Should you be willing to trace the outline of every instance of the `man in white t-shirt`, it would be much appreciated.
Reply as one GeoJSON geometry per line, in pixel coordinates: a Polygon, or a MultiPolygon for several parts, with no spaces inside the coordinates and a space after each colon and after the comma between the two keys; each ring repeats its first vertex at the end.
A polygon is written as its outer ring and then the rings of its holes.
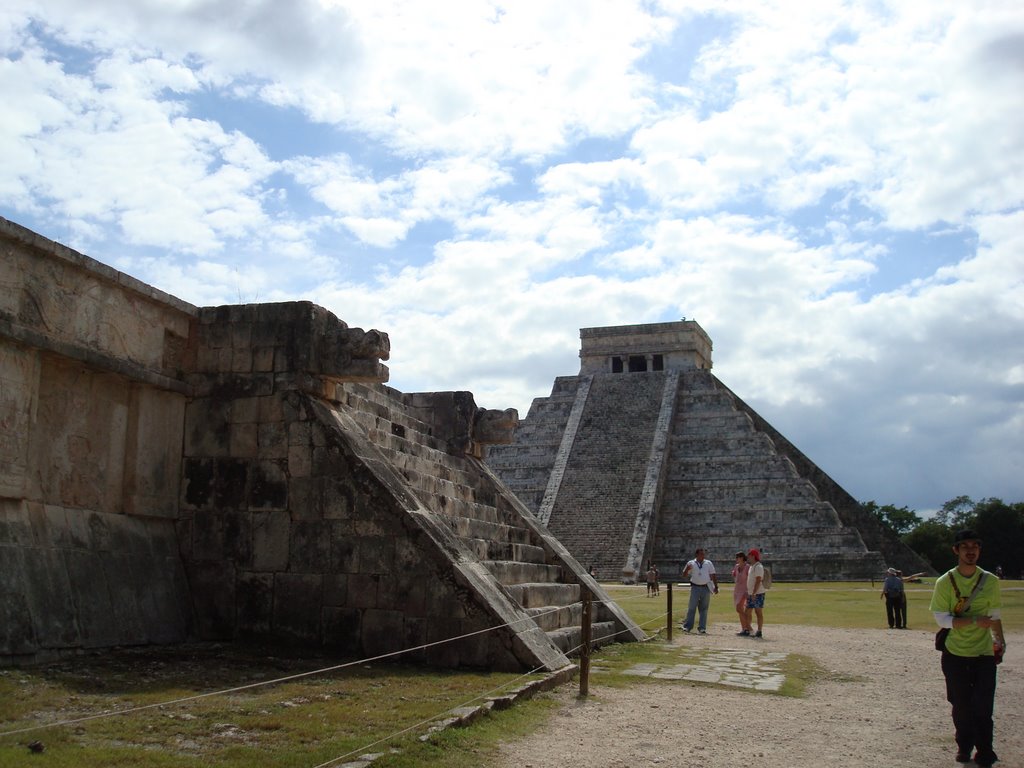
{"type": "Polygon", "coordinates": [[[690,596],[686,615],[683,625],[683,632],[688,633],[692,632],[695,615],[699,610],[699,619],[698,630],[699,634],[706,634],[706,626],[711,594],[717,594],[718,590],[717,577],[713,563],[705,558],[705,553],[702,548],[698,548],[695,553],[695,558],[686,563],[682,575],[684,579],[689,575],[690,583],[690,596]]]}
{"type": "Polygon", "coordinates": [[[762,638],[763,618],[763,609],[765,601],[764,568],[759,550],[752,548],[748,554],[748,561],[750,565],[747,576],[747,590],[748,596],[747,600],[746,617],[747,625],[751,626],[751,613],[756,614],[757,622],[757,631],[750,636],[754,638],[762,638]]]}

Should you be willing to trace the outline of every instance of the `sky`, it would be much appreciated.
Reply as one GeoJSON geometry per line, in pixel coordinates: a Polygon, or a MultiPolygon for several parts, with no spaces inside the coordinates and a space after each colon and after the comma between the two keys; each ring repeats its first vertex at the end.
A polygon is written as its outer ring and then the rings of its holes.
{"type": "Polygon", "coordinates": [[[0,15],[0,214],[197,306],[303,299],[322,304],[352,326],[385,330],[391,338],[391,385],[403,391],[470,390],[480,406],[527,412],[533,398],[549,395],[554,377],[578,373],[579,328],[693,319],[711,336],[716,375],[860,501],[906,506],[925,515],[956,496],[1024,501],[1024,6],[1017,0],[792,3],[763,0],[336,2],[332,0],[5,0],[0,15]]]}

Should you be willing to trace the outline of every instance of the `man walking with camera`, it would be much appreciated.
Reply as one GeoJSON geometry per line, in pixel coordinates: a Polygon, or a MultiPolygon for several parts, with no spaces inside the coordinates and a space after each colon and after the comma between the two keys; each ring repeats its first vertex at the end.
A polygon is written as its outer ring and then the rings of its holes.
{"type": "MultiPolygon", "coordinates": [[[[1000,612],[999,579],[977,565],[981,550],[981,540],[973,530],[961,530],[955,535],[953,548],[958,560],[957,566],[936,580],[930,607],[940,628],[948,629],[942,649],[941,667],[946,681],[947,700],[951,703],[957,749],[956,762],[970,763],[972,749],[976,749],[973,762],[986,768],[998,760],[993,748],[993,714],[996,683],[996,669],[1005,649],[1000,612]]],[[[937,636],[937,646],[943,644],[937,636]]]]}

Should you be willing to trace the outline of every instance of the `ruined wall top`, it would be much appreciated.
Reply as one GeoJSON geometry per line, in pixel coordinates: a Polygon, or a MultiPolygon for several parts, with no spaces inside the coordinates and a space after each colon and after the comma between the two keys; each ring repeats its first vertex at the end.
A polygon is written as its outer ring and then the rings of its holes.
{"type": "Polygon", "coordinates": [[[182,394],[205,394],[225,377],[260,377],[283,385],[287,377],[331,381],[386,382],[390,342],[387,333],[351,327],[324,308],[306,301],[199,308],[0,217],[0,343],[6,338],[26,348],[35,349],[182,394]]]}
{"type": "Polygon", "coordinates": [[[683,320],[675,322],[584,328],[580,329],[581,347],[579,355],[581,359],[580,374],[697,369],[711,370],[712,364],[712,343],[710,338],[697,322],[683,320]]]}

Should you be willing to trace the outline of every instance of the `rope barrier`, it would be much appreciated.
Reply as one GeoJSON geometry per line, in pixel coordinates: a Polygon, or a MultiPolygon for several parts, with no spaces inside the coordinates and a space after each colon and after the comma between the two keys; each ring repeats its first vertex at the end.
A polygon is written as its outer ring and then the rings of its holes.
{"type": "Polygon", "coordinates": [[[479,630],[454,637],[384,654],[264,681],[183,697],[176,699],[109,712],[105,712],[56,722],[0,732],[0,737],[15,735],[85,722],[103,718],[130,714],[150,709],[176,705],[206,698],[234,693],[260,687],[268,686],[382,660],[483,634],[505,628],[555,612],[561,608],[553,608],[552,610],[508,622],[504,624],[479,630]]]}
{"type": "MultiPolygon", "coordinates": [[[[0,737],[10,736],[81,723],[108,717],[119,716],[157,708],[167,707],[199,700],[282,683],[396,657],[408,653],[462,640],[536,619],[561,610],[560,606],[533,615],[495,626],[457,636],[396,651],[264,681],[182,697],[176,699],[114,711],[106,712],[39,725],[0,732],[0,737]]],[[[543,670],[544,666],[539,666],[495,688],[477,695],[456,706],[448,709],[318,765],[313,768],[328,768],[347,758],[399,737],[437,720],[447,713],[469,705],[491,695],[543,670]]],[[[629,632],[626,628],[600,639],[607,640],[629,632]]],[[[568,651],[567,655],[578,653],[582,647],[582,643],[568,651]]],[[[593,600],[598,605],[612,604],[616,601],[610,600],[593,600]]],[[[663,618],[658,617],[637,626],[642,628],[663,618]]],[[[646,641],[655,636],[645,634],[646,641]]]]}

